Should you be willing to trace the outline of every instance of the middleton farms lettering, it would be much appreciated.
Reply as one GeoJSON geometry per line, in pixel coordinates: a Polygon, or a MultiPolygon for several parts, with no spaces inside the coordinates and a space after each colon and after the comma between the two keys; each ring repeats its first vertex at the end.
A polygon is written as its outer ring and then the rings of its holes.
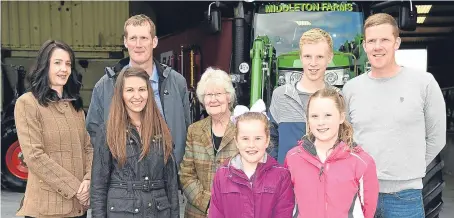
{"type": "Polygon", "coordinates": [[[354,7],[352,3],[289,3],[291,4],[270,5],[266,5],[265,8],[265,13],[269,13],[290,12],[311,11],[353,11],[354,7]]]}

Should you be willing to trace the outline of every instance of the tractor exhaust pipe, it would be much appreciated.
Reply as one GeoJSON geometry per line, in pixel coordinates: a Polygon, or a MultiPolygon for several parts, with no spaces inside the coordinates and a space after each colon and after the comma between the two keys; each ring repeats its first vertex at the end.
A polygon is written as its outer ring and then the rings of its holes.
{"type": "Polygon", "coordinates": [[[233,44],[232,49],[233,59],[233,63],[232,65],[233,69],[230,69],[231,73],[236,74],[240,74],[240,72],[239,68],[240,64],[246,61],[245,42],[245,36],[247,25],[246,21],[245,20],[243,4],[242,2],[239,2],[237,7],[235,9],[235,14],[233,23],[232,34],[233,44]]]}
{"type": "Polygon", "coordinates": [[[232,37],[234,41],[233,46],[233,52],[232,50],[233,56],[233,62],[231,72],[235,74],[240,74],[239,67],[240,64],[245,61],[245,35],[246,23],[244,18],[235,18],[233,24],[233,29],[232,33],[233,35],[232,37]]]}

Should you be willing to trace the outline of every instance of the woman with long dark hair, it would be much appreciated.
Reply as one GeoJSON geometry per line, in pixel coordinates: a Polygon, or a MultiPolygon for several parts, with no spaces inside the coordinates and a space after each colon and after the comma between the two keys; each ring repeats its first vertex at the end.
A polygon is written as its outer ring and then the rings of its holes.
{"type": "Polygon", "coordinates": [[[25,195],[17,214],[18,216],[33,217],[85,217],[90,202],[89,193],[93,152],[88,133],[85,128],[85,117],[82,102],[79,93],[81,85],[79,73],[75,70],[75,60],[74,53],[70,47],[62,41],[49,40],[44,43],[38,53],[35,64],[30,71],[26,78],[30,89],[18,99],[15,106],[15,119],[18,137],[29,173],[25,195]]]}
{"type": "Polygon", "coordinates": [[[177,174],[175,160],[171,153],[173,147],[170,132],[155,102],[152,88],[149,81],[149,75],[143,69],[131,67],[122,71],[116,79],[114,93],[106,126],[102,126],[97,134],[95,145],[93,169],[93,178],[91,190],[92,217],[116,217],[120,218],[135,217],[157,217],[162,218],[179,217],[179,208],[177,174]]]}

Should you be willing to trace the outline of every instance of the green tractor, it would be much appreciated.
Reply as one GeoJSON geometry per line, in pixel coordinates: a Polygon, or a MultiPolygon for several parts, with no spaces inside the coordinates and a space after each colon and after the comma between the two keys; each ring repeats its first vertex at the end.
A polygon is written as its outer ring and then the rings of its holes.
{"type": "MultiPolygon", "coordinates": [[[[251,34],[254,38],[251,43],[250,55],[251,63],[250,72],[245,71],[248,61],[239,64],[239,73],[232,72],[232,77],[238,86],[246,86],[250,92],[248,104],[254,103],[258,99],[262,97],[269,106],[273,89],[277,86],[299,81],[303,72],[299,54],[299,40],[303,32],[316,27],[323,29],[332,35],[334,47],[334,56],[332,61],[329,65],[325,75],[325,82],[340,88],[350,79],[364,72],[366,57],[361,45],[362,27],[364,20],[364,14],[360,5],[350,2],[335,3],[331,2],[311,2],[309,3],[258,3],[252,7],[254,11],[251,34]]],[[[240,3],[236,10],[241,12],[241,7],[247,8],[240,3]]],[[[248,97],[242,97],[243,101],[248,97]]]]}

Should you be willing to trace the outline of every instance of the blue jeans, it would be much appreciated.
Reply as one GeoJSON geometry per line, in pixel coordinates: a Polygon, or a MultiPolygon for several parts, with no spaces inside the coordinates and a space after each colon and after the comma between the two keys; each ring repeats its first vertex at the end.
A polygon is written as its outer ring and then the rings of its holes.
{"type": "Polygon", "coordinates": [[[422,189],[409,189],[394,193],[379,193],[378,205],[376,211],[375,218],[424,218],[425,216],[422,194],[422,189]]]}

